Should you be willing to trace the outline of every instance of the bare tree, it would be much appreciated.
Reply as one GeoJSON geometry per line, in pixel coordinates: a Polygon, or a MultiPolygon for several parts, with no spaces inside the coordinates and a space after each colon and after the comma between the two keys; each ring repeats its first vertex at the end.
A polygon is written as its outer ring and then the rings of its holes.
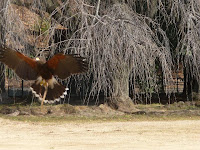
{"type": "Polygon", "coordinates": [[[185,65],[184,66],[184,76],[185,74],[184,81],[184,93],[188,95],[191,99],[192,91],[199,93],[199,84],[200,78],[199,74],[200,70],[199,65],[200,57],[199,59],[200,40],[200,2],[199,0],[183,1],[170,1],[170,0],[163,2],[159,0],[159,12],[164,19],[165,17],[166,34],[168,31],[168,37],[171,43],[171,50],[173,54],[174,60],[177,64],[180,62],[185,65]]]}
{"type": "MultiPolygon", "coordinates": [[[[0,36],[0,44],[5,44],[6,40],[5,36],[6,32],[5,23],[6,25],[6,18],[5,13],[8,2],[6,1],[2,1],[0,5],[0,33],[1,31],[0,36]]],[[[0,84],[1,92],[5,92],[5,77],[4,70],[5,68],[3,64],[0,64],[0,84]]]]}
{"type": "Polygon", "coordinates": [[[157,79],[155,61],[159,60],[163,71],[164,77],[163,81],[165,85],[170,84],[171,76],[171,70],[172,62],[168,40],[162,29],[154,22],[150,18],[146,18],[133,12],[126,4],[116,4],[104,12],[106,14],[102,16],[96,15],[96,21],[88,19],[88,14],[83,13],[83,19],[82,26],[87,28],[81,31],[81,39],[86,39],[86,41],[83,40],[71,43],[77,48],[80,49],[89,55],[89,59],[91,66],[91,74],[93,78],[92,83],[92,89],[88,92],[91,94],[98,94],[98,92],[103,91],[107,96],[111,97],[110,101],[113,106],[118,109],[127,109],[132,106],[129,96],[129,84],[133,85],[137,83],[140,84],[144,92],[149,94],[153,91],[157,91],[157,79]],[[148,25],[145,19],[148,19],[161,36],[164,40],[160,41],[157,36],[148,25]]]}
{"type": "MultiPolygon", "coordinates": [[[[199,31],[200,26],[199,21],[199,0],[186,1],[170,0],[165,1],[159,0],[145,0],[147,1],[127,0],[92,1],[90,0],[60,0],[54,1],[50,0],[46,1],[38,0],[26,1],[18,0],[16,1],[5,1],[7,5],[2,8],[3,16],[0,24],[5,30],[5,38],[10,47],[18,49],[27,54],[35,55],[38,53],[37,48],[50,49],[49,55],[53,55],[57,51],[62,51],[65,53],[79,53],[83,56],[88,57],[90,68],[88,74],[75,78],[78,92],[82,91],[86,100],[103,92],[106,97],[108,97],[108,102],[115,108],[126,111],[133,108],[132,101],[129,96],[130,90],[135,97],[137,93],[135,86],[139,86],[141,92],[145,93],[147,97],[151,98],[151,93],[158,92],[159,88],[157,73],[157,66],[159,65],[161,69],[163,77],[162,84],[165,86],[173,84],[172,75],[172,68],[181,61],[185,64],[185,68],[190,68],[185,74],[189,74],[199,82],[199,31]],[[27,20],[16,13],[16,9],[21,10],[21,14],[25,16],[32,13],[32,17],[28,19],[28,25],[26,25],[27,20]],[[58,36],[59,40],[55,42],[55,37],[56,31],[58,36]],[[57,30],[58,25],[61,30],[57,30]]],[[[171,91],[165,91],[167,94],[171,91]]]]}
{"type": "MultiPolygon", "coordinates": [[[[199,94],[200,74],[200,66],[199,68],[200,62],[200,1],[196,0],[190,0],[192,1],[187,1],[184,3],[176,3],[175,7],[178,9],[179,8],[181,9],[180,13],[176,16],[181,16],[181,20],[182,20],[179,26],[179,32],[181,33],[180,40],[179,44],[178,44],[177,48],[179,51],[179,55],[182,59],[184,63],[185,69],[185,82],[188,84],[185,84],[189,90],[190,91],[192,91],[191,87],[192,88],[193,88],[195,92],[199,94]]],[[[190,95],[193,93],[189,92],[187,93],[190,95]]],[[[199,96],[197,97],[199,100],[199,96]]]]}

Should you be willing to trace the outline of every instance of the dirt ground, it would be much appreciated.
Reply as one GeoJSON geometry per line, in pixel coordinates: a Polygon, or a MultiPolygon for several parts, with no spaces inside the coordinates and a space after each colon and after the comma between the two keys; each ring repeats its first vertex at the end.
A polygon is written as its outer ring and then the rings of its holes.
{"type": "Polygon", "coordinates": [[[129,121],[119,122],[115,121],[109,122],[94,122],[96,121],[82,123],[78,122],[48,123],[28,122],[14,121],[0,118],[0,150],[49,150],[53,149],[58,150],[64,150],[68,149],[73,150],[90,150],[95,149],[110,150],[117,149],[122,150],[126,149],[135,150],[198,150],[200,149],[200,120],[171,121],[129,121]]]}

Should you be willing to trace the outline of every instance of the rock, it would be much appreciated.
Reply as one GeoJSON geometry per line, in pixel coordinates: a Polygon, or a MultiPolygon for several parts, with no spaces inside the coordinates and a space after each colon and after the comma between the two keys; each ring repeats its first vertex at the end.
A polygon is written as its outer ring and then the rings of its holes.
{"type": "Polygon", "coordinates": [[[0,113],[5,114],[10,114],[15,112],[16,111],[12,109],[7,107],[3,107],[0,111],[0,113]]]}
{"type": "Polygon", "coordinates": [[[182,101],[179,101],[177,104],[178,107],[181,107],[185,105],[186,104],[182,101]]]}
{"type": "Polygon", "coordinates": [[[20,115],[30,115],[31,113],[27,111],[21,110],[19,114],[20,115]]]}
{"type": "Polygon", "coordinates": [[[193,103],[190,101],[186,101],[185,104],[185,106],[193,106],[193,103]]]}
{"type": "Polygon", "coordinates": [[[132,114],[139,115],[144,115],[148,113],[145,111],[140,110],[142,111],[137,111],[132,113],[132,114]]]}
{"type": "Polygon", "coordinates": [[[159,116],[164,115],[166,111],[164,110],[158,110],[156,111],[151,111],[147,112],[147,115],[155,115],[159,116]]]}
{"type": "Polygon", "coordinates": [[[118,111],[111,108],[106,104],[102,104],[97,107],[100,108],[101,112],[101,113],[109,115],[124,115],[124,112],[118,111]]]}
{"type": "Polygon", "coordinates": [[[65,104],[59,109],[63,110],[66,114],[72,114],[76,113],[76,111],[75,107],[69,104],[65,104]]]}
{"type": "Polygon", "coordinates": [[[195,104],[195,106],[200,107],[200,101],[196,101],[195,104]]]}
{"type": "Polygon", "coordinates": [[[47,110],[44,106],[43,110],[40,108],[34,107],[36,108],[31,108],[31,114],[37,116],[46,115],[47,114],[47,110]]]}
{"type": "Polygon", "coordinates": [[[21,113],[19,112],[21,111],[17,110],[16,111],[10,114],[7,115],[9,116],[17,116],[21,113]]]}
{"type": "Polygon", "coordinates": [[[98,106],[100,107],[98,108],[100,108],[102,112],[107,112],[105,113],[112,111],[112,109],[108,106],[106,104],[102,104],[98,106]]]}

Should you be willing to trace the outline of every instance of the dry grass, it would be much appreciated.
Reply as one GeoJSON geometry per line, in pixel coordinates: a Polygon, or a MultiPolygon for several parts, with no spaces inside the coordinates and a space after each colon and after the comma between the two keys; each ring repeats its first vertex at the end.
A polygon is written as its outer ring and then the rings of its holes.
{"type": "Polygon", "coordinates": [[[31,114],[27,115],[19,115],[15,116],[11,114],[13,113],[8,114],[3,114],[1,113],[0,117],[2,118],[19,121],[28,122],[44,122],[42,123],[49,122],[55,123],[70,122],[78,122],[82,123],[93,122],[104,122],[123,121],[121,122],[128,121],[147,121],[182,120],[193,120],[200,119],[199,113],[200,109],[199,107],[190,107],[185,106],[181,108],[171,105],[170,109],[167,106],[158,104],[146,105],[135,105],[138,110],[135,114],[128,114],[120,113],[113,110],[109,115],[109,112],[100,111],[99,107],[95,106],[74,106],[70,105],[66,104],[68,105],[49,106],[45,106],[44,110],[51,111],[50,113],[41,113],[41,109],[40,106],[15,106],[1,105],[0,107],[0,111],[5,108],[9,109],[13,112],[16,110],[24,111],[28,112],[32,112],[31,114]],[[195,112],[197,113],[191,113],[189,112],[193,110],[197,111],[195,112]],[[173,113],[169,114],[168,111],[173,113]],[[164,113],[159,113],[161,112],[166,112],[164,113]]]}

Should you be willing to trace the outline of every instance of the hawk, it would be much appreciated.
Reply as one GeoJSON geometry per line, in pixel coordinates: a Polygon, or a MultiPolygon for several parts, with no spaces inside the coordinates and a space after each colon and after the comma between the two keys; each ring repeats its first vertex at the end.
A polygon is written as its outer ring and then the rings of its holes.
{"type": "Polygon", "coordinates": [[[7,47],[4,47],[0,46],[0,61],[6,65],[10,68],[14,70],[17,75],[22,79],[27,80],[35,80],[35,81],[31,86],[32,93],[37,97],[38,97],[41,102],[41,107],[45,101],[45,103],[50,103],[55,101],[59,101],[60,97],[62,97],[66,92],[66,91],[65,87],[58,82],[55,77],[56,76],[61,79],[65,79],[70,76],[74,74],[77,74],[87,72],[88,68],[88,64],[85,58],[80,56],[76,54],[67,54],[65,55],[61,53],[56,54],[52,58],[45,62],[37,59],[36,60],[26,56],[23,54],[17,51],[11,49],[7,47]]]}

